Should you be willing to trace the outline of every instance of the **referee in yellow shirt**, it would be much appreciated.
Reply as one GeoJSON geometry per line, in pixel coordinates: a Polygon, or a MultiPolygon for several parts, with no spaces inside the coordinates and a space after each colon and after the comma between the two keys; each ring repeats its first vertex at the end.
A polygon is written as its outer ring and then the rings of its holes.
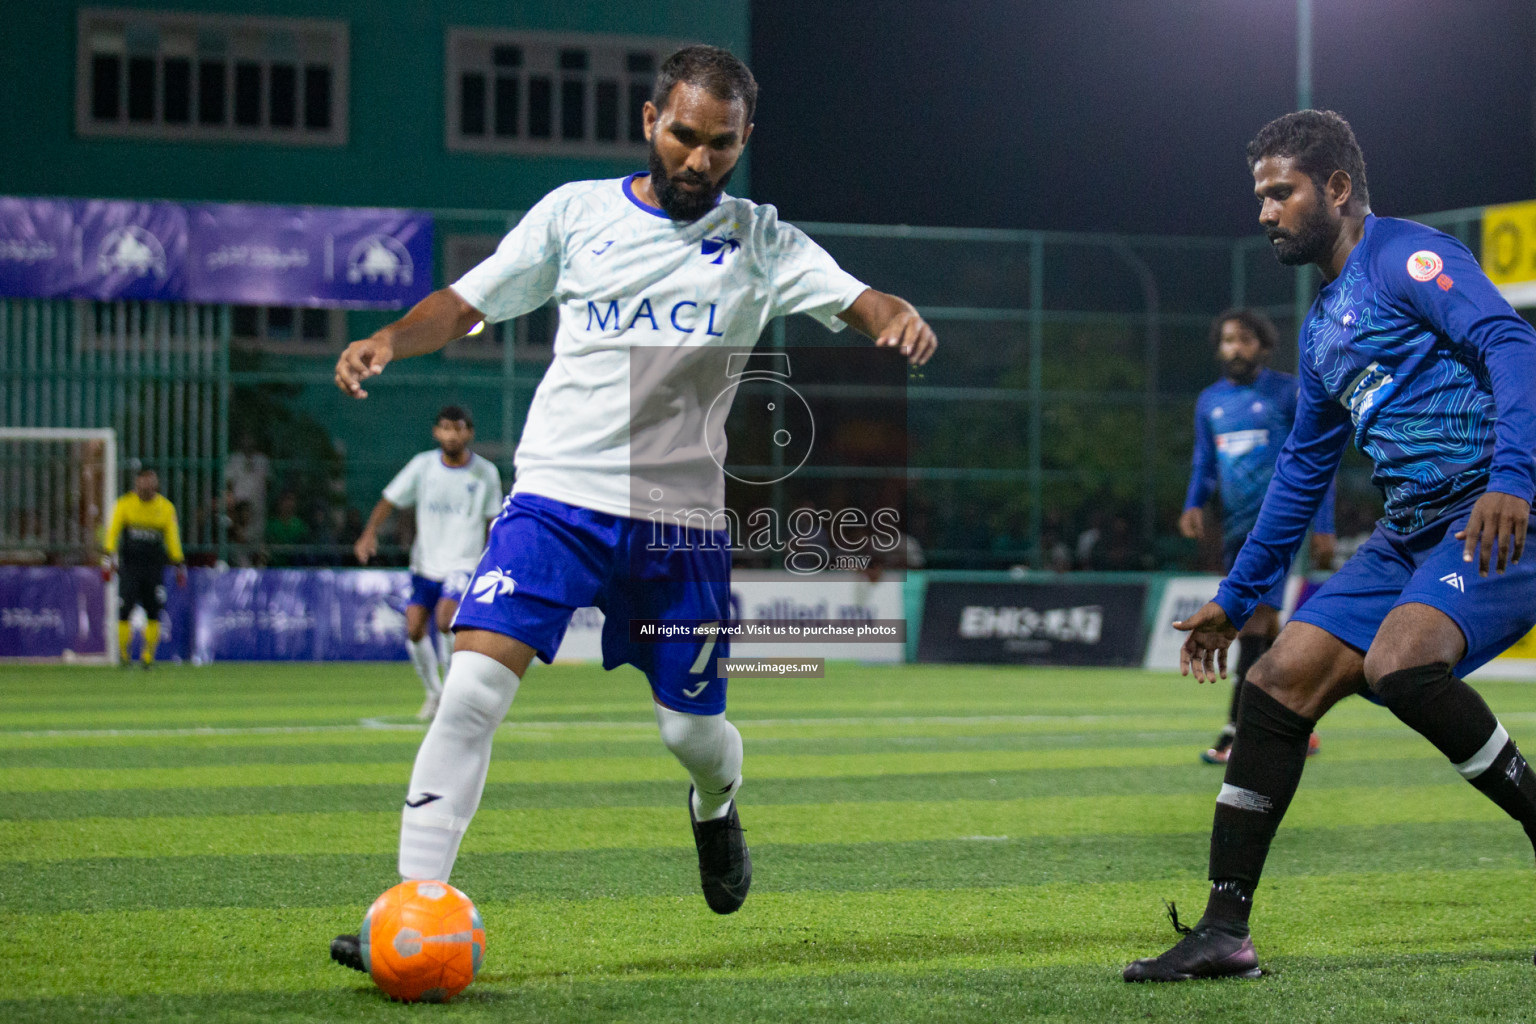
{"type": "Polygon", "coordinates": [[[160,632],[159,617],[164,600],[163,575],[167,563],[177,566],[177,586],[186,586],[186,572],[174,505],[158,492],[158,473],[146,466],[136,473],[134,490],[121,496],[114,506],[105,541],[105,552],[115,563],[120,578],[119,595],[120,599],[118,637],[122,663],[128,664],[132,640],[131,611],[136,606],[142,607],[147,617],[141,659],[143,667],[147,669],[153,665],[160,632]]]}

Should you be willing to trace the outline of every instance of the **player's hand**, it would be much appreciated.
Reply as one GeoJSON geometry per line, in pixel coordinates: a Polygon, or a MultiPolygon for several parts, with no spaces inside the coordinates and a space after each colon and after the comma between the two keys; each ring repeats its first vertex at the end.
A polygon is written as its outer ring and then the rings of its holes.
{"type": "Polygon", "coordinates": [[[1474,503],[1467,526],[1453,536],[1464,541],[1463,561],[1473,562],[1475,551],[1479,575],[1486,577],[1495,551],[1497,555],[1495,567],[1501,575],[1508,566],[1519,562],[1523,551],[1531,509],[1530,502],[1513,495],[1488,490],[1474,503]]]}
{"type": "Polygon", "coordinates": [[[101,576],[104,583],[109,583],[112,579],[115,573],[115,564],[111,555],[103,558],[100,566],[101,576]]]}
{"type": "Polygon", "coordinates": [[[936,335],[924,319],[914,310],[900,312],[887,323],[875,342],[876,346],[898,348],[911,366],[922,366],[929,361],[937,347],[936,335]]]}
{"type": "Polygon", "coordinates": [[[175,565],[176,575],[176,584],[178,588],[186,588],[188,580],[188,572],[185,564],[175,565]]]}
{"type": "Polygon", "coordinates": [[[1204,538],[1204,520],[1202,507],[1193,507],[1185,510],[1181,515],[1178,522],[1178,529],[1182,536],[1189,539],[1200,540],[1204,538]]]}
{"type": "Polygon", "coordinates": [[[368,392],[362,388],[362,382],[382,372],[394,356],[393,345],[387,335],[376,334],[368,338],[351,343],[340,356],[335,371],[335,381],[339,389],[350,396],[360,399],[367,398],[368,392]]]}
{"type": "Polygon", "coordinates": [[[1227,651],[1238,633],[1221,607],[1213,602],[1208,602],[1186,620],[1172,622],[1173,628],[1190,633],[1180,651],[1181,675],[1193,674],[1199,682],[1214,682],[1227,676],[1227,651]]]}
{"type": "Polygon", "coordinates": [[[377,552],[377,538],[373,533],[365,531],[354,544],[353,549],[355,557],[361,565],[366,565],[377,552]]]}
{"type": "Polygon", "coordinates": [[[1331,570],[1334,564],[1336,539],[1334,534],[1313,533],[1310,542],[1310,552],[1312,568],[1322,570],[1331,570]]]}

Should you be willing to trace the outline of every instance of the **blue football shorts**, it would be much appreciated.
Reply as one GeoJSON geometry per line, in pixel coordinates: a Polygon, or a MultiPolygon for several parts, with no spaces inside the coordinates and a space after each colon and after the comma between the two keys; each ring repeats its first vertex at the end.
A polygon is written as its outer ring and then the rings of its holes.
{"type": "Polygon", "coordinates": [[[1477,563],[1463,561],[1464,542],[1454,537],[1467,524],[1474,497],[1433,522],[1406,535],[1378,526],[1369,539],[1290,619],[1311,623],[1360,651],[1368,650],[1387,614],[1397,606],[1415,602],[1436,608],[1452,619],[1464,634],[1467,650],[1455,670],[1461,676],[1487,663],[1529,632],[1536,620],[1536,551],[1527,549],[1521,562],[1499,575],[1491,563],[1488,577],[1478,576],[1477,563]]]}
{"type": "Polygon", "coordinates": [[[461,601],[468,586],[470,575],[464,572],[450,573],[444,580],[435,580],[412,573],[410,577],[411,590],[407,605],[416,605],[433,609],[441,599],[461,601]]]}
{"type": "Polygon", "coordinates": [[[647,675],[656,701],[667,708],[694,714],[720,714],[726,709],[726,680],[717,673],[717,659],[730,656],[727,638],[639,643],[630,641],[630,619],[724,621],[730,620],[730,544],[728,532],[685,529],[667,523],[659,539],[653,522],[608,514],[521,492],[512,496],[492,525],[486,549],[455,618],[454,628],[486,629],[524,642],[547,664],[554,658],[575,609],[594,605],[606,615],[601,642],[605,670],[629,663],[647,675]]]}

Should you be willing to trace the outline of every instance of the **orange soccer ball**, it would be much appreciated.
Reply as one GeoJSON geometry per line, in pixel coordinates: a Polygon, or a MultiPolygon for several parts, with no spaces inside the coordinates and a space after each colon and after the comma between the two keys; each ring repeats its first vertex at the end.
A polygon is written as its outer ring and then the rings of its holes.
{"type": "Polygon", "coordinates": [[[362,959],[375,983],[390,996],[401,1001],[447,1002],[470,984],[483,961],[485,946],[484,928],[480,914],[466,895],[448,883],[435,881],[407,881],[383,893],[366,912],[360,931],[362,959]]]}

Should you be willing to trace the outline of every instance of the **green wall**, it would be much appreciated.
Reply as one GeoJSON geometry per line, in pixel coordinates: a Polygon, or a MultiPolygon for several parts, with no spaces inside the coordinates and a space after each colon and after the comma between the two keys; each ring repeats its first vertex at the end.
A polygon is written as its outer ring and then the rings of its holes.
{"type": "MultiPolygon", "coordinates": [[[[570,180],[619,175],[635,168],[622,161],[447,153],[444,144],[444,44],[448,26],[584,31],[694,39],[748,54],[748,0],[546,0],[538,3],[479,0],[272,0],[259,6],[222,0],[122,4],[141,9],[340,19],[349,23],[351,48],[349,142],[345,147],[80,139],[73,127],[77,3],[50,2],[8,4],[4,32],[0,34],[0,66],[7,68],[6,100],[0,107],[0,194],[80,196],[420,207],[525,208],[551,189],[570,180]]],[[[744,189],[748,168],[741,168],[735,188],[744,189]]]]}
{"type": "MultiPolygon", "coordinates": [[[[544,0],[532,3],[491,0],[275,0],[257,6],[226,0],[168,0],[120,5],[127,8],[346,20],[349,26],[351,56],[347,146],[322,147],[230,142],[166,142],[76,137],[74,126],[77,12],[85,4],[49,2],[9,5],[0,44],[0,65],[7,69],[0,123],[0,194],[432,208],[525,209],[554,187],[572,180],[618,176],[639,168],[632,161],[449,153],[444,144],[444,48],[449,26],[609,33],[695,40],[723,45],[748,58],[748,0],[544,0]]],[[[380,385],[366,405],[344,399],[329,382],[332,359],[267,354],[261,356],[261,372],[276,371],[302,390],[286,399],[290,408],[319,420],[347,452],[348,502],[367,510],[390,475],[413,453],[431,446],[430,415],[451,400],[473,407],[483,449],[504,438],[499,364],[464,363],[433,355],[398,367],[389,376],[411,380],[407,386],[380,385]],[[448,382],[473,377],[472,387],[448,382]]],[[[352,337],[364,335],[392,317],[352,312],[348,326],[352,337]]],[[[744,158],[732,190],[745,192],[750,171],[744,158]]],[[[528,395],[519,393],[515,417],[519,423],[528,395]]],[[[526,368],[535,379],[542,367],[526,368]]]]}

